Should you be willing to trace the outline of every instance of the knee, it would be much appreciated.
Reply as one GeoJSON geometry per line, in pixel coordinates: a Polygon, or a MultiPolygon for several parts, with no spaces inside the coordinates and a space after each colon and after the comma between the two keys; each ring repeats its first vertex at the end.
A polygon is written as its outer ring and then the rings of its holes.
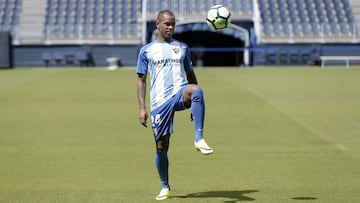
{"type": "Polygon", "coordinates": [[[168,150],[169,144],[168,140],[166,139],[159,139],[156,143],[156,149],[159,151],[168,150]]]}
{"type": "Polygon", "coordinates": [[[197,84],[189,84],[190,88],[191,88],[191,92],[193,92],[199,89],[201,89],[201,87],[197,84]]]}
{"type": "Polygon", "coordinates": [[[200,102],[204,100],[203,91],[200,87],[198,88],[193,92],[191,96],[191,100],[194,102],[200,102]]]}
{"type": "Polygon", "coordinates": [[[168,148],[168,146],[165,146],[167,145],[162,142],[157,142],[156,147],[157,150],[160,151],[167,150],[168,148]]]}

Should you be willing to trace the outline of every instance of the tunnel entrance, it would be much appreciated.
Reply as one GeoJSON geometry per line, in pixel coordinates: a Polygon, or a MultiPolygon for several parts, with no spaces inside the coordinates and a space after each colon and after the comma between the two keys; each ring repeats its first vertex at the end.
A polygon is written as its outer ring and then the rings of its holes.
{"type": "MultiPolygon", "coordinates": [[[[249,44],[249,34],[247,30],[239,26],[232,24],[229,27],[222,31],[212,31],[204,21],[192,21],[190,22],[185,22],[177,23],[173,38],[187,43],[191,49],[192,53],[192,61],[194,66],[236,66],[249,65],[248,54],[246,50],[249,44]]],[[[151,38],[156,39],[157,32],[156,27],[151,38]]]]}
{"type": "Polygon", "coordinates": [[[239,66],[244,64],[243,50],[240,50],[239,47],[244,47],[244,42],[229,35],[225,35],[221,32],[201,31],[187,31],[189,32],[177,33],[174,34],[174,39],[182,41],[188,44],[192,51],[192,58],[194,66],[239,66]]]}

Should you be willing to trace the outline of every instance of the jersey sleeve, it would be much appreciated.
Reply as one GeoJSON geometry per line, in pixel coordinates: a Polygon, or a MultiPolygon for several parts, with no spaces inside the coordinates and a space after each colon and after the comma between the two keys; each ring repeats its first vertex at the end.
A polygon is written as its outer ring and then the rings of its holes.
{"type": "Polygon", "coordinates": [[[185,71],[190,71],[192,70],[192,66],[191,55],[190,49],[187,44],[186,46],[185,44],[186,50],[186,51],[184,59],[184,67],[185,71]]]}
{"type": "Polygon", "coordinates": [[[146,57],[146,53],[144,49],[145,48],[142,48],[139,53],[137,62],[137,66],[136,71],[138,74],[142,74],[146,75],[148,71],[148,61],[146,57]]]}

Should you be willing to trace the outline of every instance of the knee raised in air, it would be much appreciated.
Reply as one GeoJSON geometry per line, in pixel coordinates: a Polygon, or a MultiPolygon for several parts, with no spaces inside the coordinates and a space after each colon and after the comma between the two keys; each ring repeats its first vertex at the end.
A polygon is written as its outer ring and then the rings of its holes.
{"type": "Polygon", "coordinates": [[[198,88],[192,93],[191,98],[192,102],[203,102],[204,98],[203,94],[203,90],[200,88],[198,88]]]}

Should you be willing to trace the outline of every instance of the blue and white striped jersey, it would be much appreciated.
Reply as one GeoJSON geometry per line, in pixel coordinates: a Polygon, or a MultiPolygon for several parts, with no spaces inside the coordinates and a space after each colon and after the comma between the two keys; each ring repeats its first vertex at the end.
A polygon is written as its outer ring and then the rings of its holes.
{"type": "Polygon", "coordinates": [[[140,50],[137,63],[137,73],[148,75],[149,73],[151,86],[150,93],[150,108],[155,109],[166,101],[178,92],[180,88],[188,84],[185,71],[192,70],[192,66],[190,54],[190,50],[187,44],[181,42],[173,39],[171,42],[162,42],[154,41],[146,45],[140,50]]]}

